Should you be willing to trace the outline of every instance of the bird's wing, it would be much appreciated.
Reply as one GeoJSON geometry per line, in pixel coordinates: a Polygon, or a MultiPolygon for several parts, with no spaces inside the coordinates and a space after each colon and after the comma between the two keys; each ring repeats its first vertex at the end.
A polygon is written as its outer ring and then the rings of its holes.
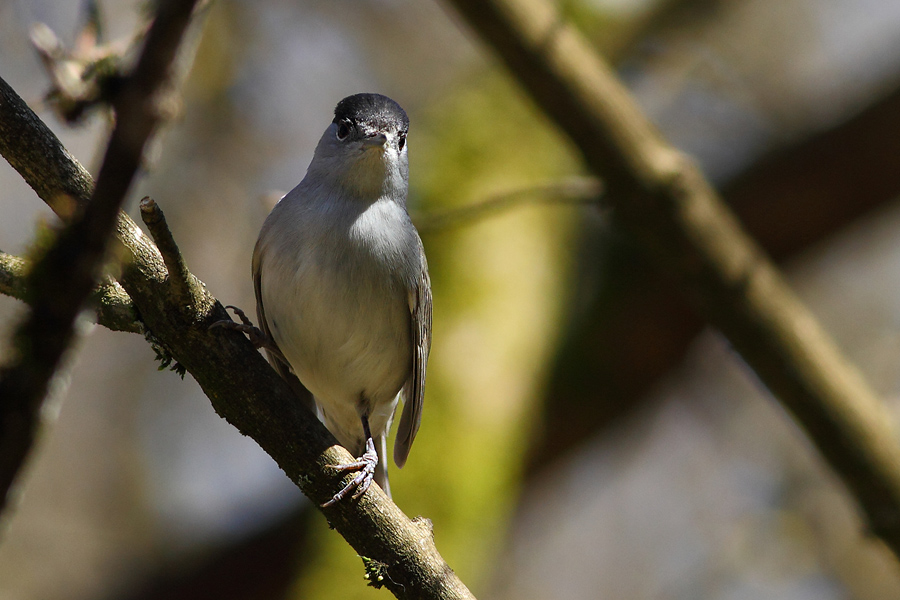
{"type": "MultiPolygon", "coordinates": [[[[266,355],[269,362],[279,375],[284,379],[295,394],[309,410],[316,414],[316,405],[313,397],[293,372],[289,364],[280,351],[276,353],[266,349],[266,355]]],[[[259,326],[271,342],[278,348],[271,334],[265,315],[265,310],[261,292],[262,253],[259,242],[257,242],[253,255],[252,267],[253,279],[257,308],[257,317],[259,326]]]]}
{"type": "Polygon", "coordinates": [[[399,424],[394,449],[394,460],[398,467],[402,467],[406,462],[410,449],[420,425],[423,404],[427,362],[431,344],[432,314],[432,296],[429,275],[422,245],[419,240],[419,251],[422,258],[421,268],[414,286],[409,291],[409,303],[411,314],[411,337],[413,353],[412,375],[403,388],[404,407],[399,424]]]}

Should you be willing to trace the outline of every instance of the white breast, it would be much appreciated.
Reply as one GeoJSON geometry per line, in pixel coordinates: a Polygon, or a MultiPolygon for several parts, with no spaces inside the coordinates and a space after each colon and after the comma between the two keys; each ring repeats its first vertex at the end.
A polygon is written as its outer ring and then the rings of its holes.
{"type": "Polygon", "coordinates": [[[355,211],[335,210],[343,205],[331,201],[311,208],[299,199],[284,198],[289,203],[274,210],[261,234],[261,293],[271,334],[301,382],[313,393],[330,429],[342,444],[351,449],[362,440],[361,411],[371,411],[369,420],[374,436],[387,427],[397,401],[397,394],[412,372],[409,294],[409,268],[418,258],[417,240],[408,236],[404,221],[409,222],[403,207],[385,198],[355,211]]]}

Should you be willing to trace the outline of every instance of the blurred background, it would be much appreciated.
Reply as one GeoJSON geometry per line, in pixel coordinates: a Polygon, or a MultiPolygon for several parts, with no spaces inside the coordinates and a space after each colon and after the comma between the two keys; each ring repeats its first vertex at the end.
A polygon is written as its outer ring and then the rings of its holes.
{"type": "MultiPolygon", "coordinates": [[[[391,472],[395,500],[407,514],[431,518],[439,551],[478,597],[504,599],[900,599],[900,568],[878,541],[867,535],[854,504],[797,428],[718,333],[705,329],[674,290],[588,196],[564,203],[540,190],[584,175],[578,156],[446,4],[413,0],[214,1],[186,54],[181,114],[157,137],[128,207],[149,194],[162,206],[191,269],[222,302],[254,309],[249,260],[259,227],[274,200],[299,182],[338,99],[354,92],[375,91],[394,97],[410,114],[411,210],[424,226],[429,214],[516,192],[533,202],[465,224],[422,228],[434,290],[434,339],[422,427],[407,467],[391,472]]],[[[564,0],[556,3],[614,65],[648,115],[672,143],[692,154],[756,238],[784,268],[794,286],[897,413],[900,403],[900,3],[887,0],[564,0]]],[[[285,598],[368,598],[389,593],[366,589],[361,561],[261,450],[218,417],[193,380],[158,370],[151,348],[138,336],[85,325],[86,333],[55,386],[42,437],[20,482],[17,503],[0,521],[0,599],[285,598]]],[[[0,73],[41,115],[78,159],[95,171],[110,123],[99,113],[72,127],[59,122],[43,99],[50,83],[28,38],[32,23],[44,22],[70,47],[84,17],[78,1],[0,0],[0,73]]],[[[0,250],[25,255],[37,228],[55,217],[5,162],[0,165],[0,250]]],[[[142,20],[143,3],[100,1],[106,40],[129,38],[142,20]]],[[[23,309],[19,302],[0,296],[0,352],[23,309]]]]}

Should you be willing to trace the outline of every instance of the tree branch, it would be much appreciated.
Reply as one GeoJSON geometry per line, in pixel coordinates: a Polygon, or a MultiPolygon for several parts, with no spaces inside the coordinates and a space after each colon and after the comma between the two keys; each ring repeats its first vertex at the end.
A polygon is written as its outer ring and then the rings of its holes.
{"type": "MultiPolygon", "coordinates": [[[[328,466],[353,460],[310,411],[300,405],[287,385],[242,335],[221,329],[209,330],[210,324],[229,317],[224,309],[192,274],[185,276],[196,293],[192,304],[173,303],[167,267],[158,249],[130,218],[120,213],[116,226],[118,239],[127,256],[120,282],[127,291],[152,337],[198,381],[217,413],[243,433],[253,438],[316,505],[330,498],[347,480],[328,466]]],[[[429,523],[425,518],[410,519],[374,485],[358,502],[342,502],[322,511],[330,523],[365,560],[372,585],[384,585],[400,599],[465,599],[474,597],[437,552],[429,523]]],[[[93,185],[89,174],[73,159],[48,128],[0,78],[0,152],[51,207],[76,206],[88,196],[93,185]],[[56,201],[61,196],[72,198],[69,203],[56,201]],[[16,131],[12,138],[5,131],[16,131]]]]}
{"type": "MultiPolygon", "coordinates": [[[[583,229],[582,265],[575,295],[587,303],[581,316],[572,316],[573,324],[555,361],[542,403],[541,427],[529,452],[528,471],[539,477],[540,468],[551,467],[555,459],[614,425],[623,416],[641,406],[646,394],[680,359],[704,323],[679,295],[672,279],[662,279],[645,254],[639,256],[634,239],[608,235],[598,241],[596,228],[588,226],[583,229]],[[591,265],[592,257],[604,256],[602,269],[591,265]],[[598,288],[593,279],[603,272],[604,284],[598,288]]],[[[900,87],[844,122],[784,146],[763,157],[725,186],[721,193],[749,232],[775,261],[787,260],[900,196],[900,173],[891,158],[900,155],[900,87]]]]}
{"type": "Polygon", "coordinates": [[[413,215],[413,220],[420,233],[425,234],[447,230],[472,224],[480,220],[529,203],[535,204],[539,203],[598,204],[603,191],[602,184],[594,177],[570,177],[564,179],[520,188],[497,194],[473,203],[441,210],[431,210],[413,215]]]}
{"type": "Polygon", "coordinates": [[[662,141],[613,73],[571,26],[561,20],[551,5],[542,0],[450,0],[481,37],[491,45],[535,101],[577,145],[590,169],[605,182],[607,202],[614,208],[614,214],[667,273],[674,277],[698,309],[727,336],[758,375],[795,417],[864,509],[871,528],[900,556],[900,452],[888,412],[857,371],[842,355],[808,310],[795,297],[770,261],[747,235],[694,165],[662,141]]]}
{"type": "MultiPolygon", "coordinates": [[[[108,279],[93,291],[88,302],[94,309],[96,322],[113,331],[143,333],[143,329],[130,298],[118,282],[108,279]]],[[[0,251],[0,293],[24,301],[33,296],[27,288],[26,278],[31,266],[29,260],[0,251]]]]}
{"type": "Polygon", "coordinates": [[[14,359],[0,373],[0,489],[0,510],[6,505],[11,486],[32,445],[39,420],[39,410],[51,380],[75,334],[74,326],[77,315],[99,279],[99,271],[121,205],[141,160],[144,146],[159,119],[156,107],[156,97],[164,82],[191,13],[193,2],[162,2],[133,75],[127,78],[115,100],[117,119],[91,200],[61,232],[46,252],[36,261],[27,278],[31,311],[14,335],[14,359]]]}

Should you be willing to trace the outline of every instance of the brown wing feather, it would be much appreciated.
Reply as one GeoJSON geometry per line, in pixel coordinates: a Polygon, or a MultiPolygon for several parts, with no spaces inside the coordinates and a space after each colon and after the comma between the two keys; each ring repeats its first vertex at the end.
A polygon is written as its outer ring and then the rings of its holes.
{"type": "Polygon", "coordinates": [[[398,467],[402,467],[406,462],[410,449],[420,425],[423,404],[427,362],[431,344],[432,312],[432,296],[429,276],[422,246],[420,240],[419,245],[422,258],[422,266],[414,288],[410,291],[411,335],[413,351],[413,363],[412,374],[402,390],[404,405],[394,446],[394,460],[398,467]]]}

